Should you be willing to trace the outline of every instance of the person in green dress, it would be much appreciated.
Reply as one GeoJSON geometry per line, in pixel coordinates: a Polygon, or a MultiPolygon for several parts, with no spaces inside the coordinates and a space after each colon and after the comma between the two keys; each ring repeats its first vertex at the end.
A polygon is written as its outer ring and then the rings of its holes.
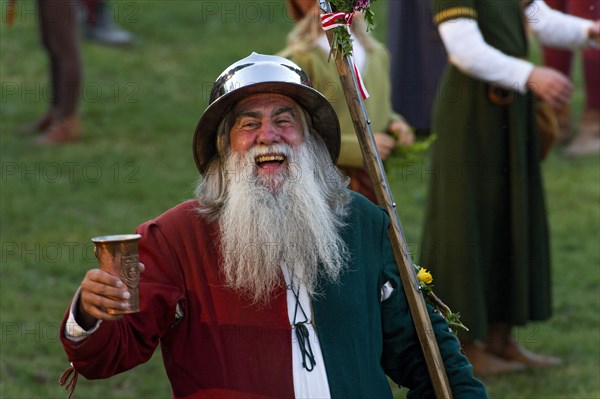
{"type": "Polygon", "coordinates": [[[433,0],[434,18],[449,56],[449,63],[438,92],[433,120],[433,131],[439,138],[433,145],[430,186],[420,256],[421,265],[429,268],[438,281],[437,292],[451,308],[459,312],[470,331],[460,335],[465,352],[478,374],[508,372],[530,367],[546,367],[559,364],[561,359],[531,353],[521,346],[513,335],[514,327],[551,317],[551,278],[548,227],[540,164],[541,154],[540,139],[534,113],[539,98],[557,108],[568,102],[574,88],[566,76],[550,68],[533,66],[528,60],[527,30],[532,31],[543,44],[564,47],[579,47],[593,43],[600,30],[600,23],[565,15],[550,9],[543,1],[495,0],[433,0]]]}

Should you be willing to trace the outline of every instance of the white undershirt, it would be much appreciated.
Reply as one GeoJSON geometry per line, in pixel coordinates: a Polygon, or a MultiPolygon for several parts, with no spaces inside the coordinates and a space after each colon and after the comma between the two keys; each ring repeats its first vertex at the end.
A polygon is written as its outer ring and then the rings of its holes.
{"type": "MultiPolygon", "coordinates": [[[[486,43],[475,20],[466,18],[459,18],[443,22],[437,27],[449,57],[449,61],[465,74],[481,80],[494,83],[502,87],[523,93],[527,91],[526,82],[534,67],[532,63],[503,53],[486,43]]],[[[592,21],[564,14],[550,8],[541,0],[534,0],[525,10],[525,14],[528,18],[528,25],[541,43],[557,47],[572,48],[592,44],[588,40],[588,29],[593,25],[592,21]]]]}
{"type": "Polygon", "coordinates": [[[282,271],[287,285],[287,305],[289,321],[292,326],[292,352],[293,374],[294,390],[296,398],[320,398],[327,399],[331,397],[329,387],[327,375],[319,340],[312,321],[312,305],[305,286],[299,283],[299,279],[296,276],[292,281],[286,267],[282,267],[282,271]],[[302,364],[302,353],[296,336],[296,332],[293,326],[295,313],[296,313],[296,322],[303,321],[305,316],[311,322],[305,324],[309,332],[309,339],[315,361],[315,365],[311,372],[305,369],[302,364]],[[299,306],[296,312],[297,299],[291,289],[291,286],[298,295],[299,306]]]}

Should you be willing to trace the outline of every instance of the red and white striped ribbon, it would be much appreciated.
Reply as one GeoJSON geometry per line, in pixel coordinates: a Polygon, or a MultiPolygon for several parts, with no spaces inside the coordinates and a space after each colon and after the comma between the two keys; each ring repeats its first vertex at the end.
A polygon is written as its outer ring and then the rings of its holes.
{"type": "Polygon", "coordinates": [[[354,12],[350,13],[337,12],[333,13],[320,14],[322,25],[324,30],[329,30],[338,27],[343,26],[347,26],[351,25],[354,16],[354,12]],[[341,20],[344,22],[337,22],[341,20]]]}
{"type": "MultiPolygon", "coordinates": [[[[323,29],[327,31],[333,29],[337,27],[345,26],[349,26],[352,22],[354,12],[350,13],[337,12],[333,13],[320,14],[323,29]]],[[[353,66],[355,75],[357,82],[358,88],[363,99],[363,101],[370,97],[363,82],[362,77],[359,70],[353,60],[353,66]]]]}
{"type": "Polygon", "coordinates": [[[367,91],[362,79],[362,77],[359,70],[353,61],[354,72],[355,70],[355,75],[357,80],[358,88],[363,99],[364,100],[368,99],[369,98],[369,94],[367,91]]]}

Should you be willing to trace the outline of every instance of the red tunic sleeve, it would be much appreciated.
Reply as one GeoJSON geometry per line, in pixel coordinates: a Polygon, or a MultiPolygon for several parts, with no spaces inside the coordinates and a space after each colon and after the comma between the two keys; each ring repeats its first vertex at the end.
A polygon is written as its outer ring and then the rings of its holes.
{"type": "Polygon", "coordinates": [[[169,247],[156,222],[150,221],[140,226],[136,231],[142,235],[139,244],[140,260],[144,263],[146,268],[140,279],[140,312],[128,315],[118,321],[103,321],[97,331],[79,343],[73,343],[64,336],[66,315],[61,330],[61,340],[68,357],[77,371],[87,378],[92,379],[105,378],[132,368],[148,360],[152,355],[158,344],[159,340],[174,322],[177,303],[184,297],[184,288],[181,275],[177,267],[177,258],[169,247]]]}

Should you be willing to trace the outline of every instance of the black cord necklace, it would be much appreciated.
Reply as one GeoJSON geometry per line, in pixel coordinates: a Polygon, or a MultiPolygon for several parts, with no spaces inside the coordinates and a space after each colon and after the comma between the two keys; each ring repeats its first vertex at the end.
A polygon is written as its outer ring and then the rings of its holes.
{"type": "Polygon", "coordinates": [[[316,364],[315,358],[310,343],[309,331],[306,324],[311,324],[300,302],[299,295],[299,287],[297,293],[294,289],[293,280],[288,287],[292,292],[296,300],[294,315],[292,326],[295,330],[296,335],[302,356],[302,365],[309,372],[313,370],[316,364]],[[297,322],[298,310],[299,308],[305,320],[297,322]]]}

